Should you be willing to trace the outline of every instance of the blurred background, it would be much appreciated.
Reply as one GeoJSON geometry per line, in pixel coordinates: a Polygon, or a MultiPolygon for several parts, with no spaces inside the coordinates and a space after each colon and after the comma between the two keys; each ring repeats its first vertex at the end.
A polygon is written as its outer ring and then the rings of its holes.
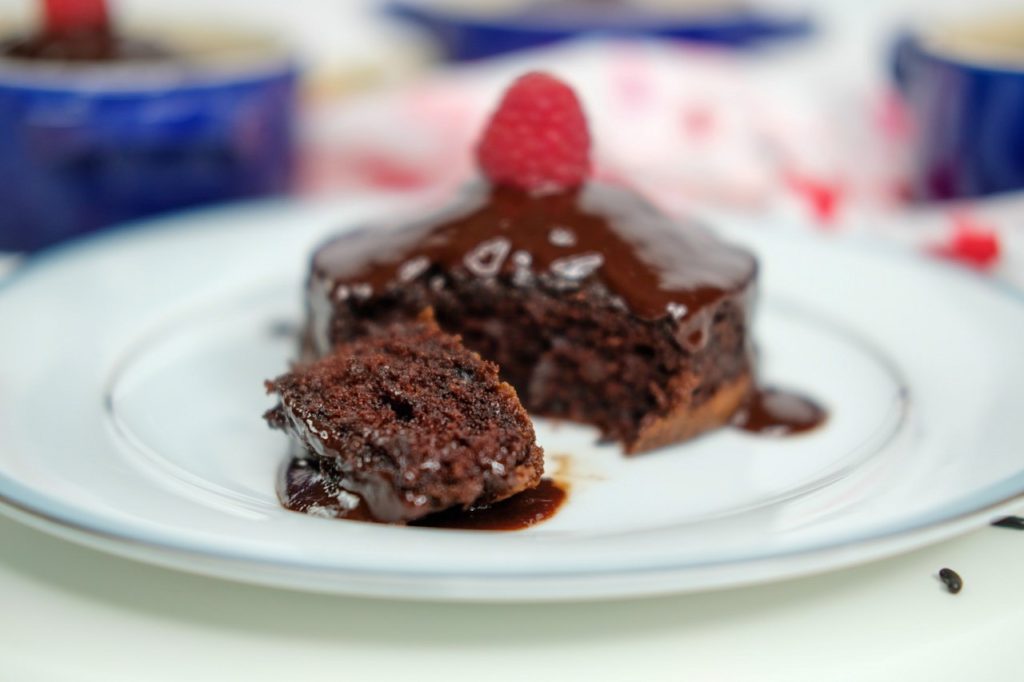
{"type": "Polygon", "coordinates": [[[1024,184],[1024,16],[1018,2],[937,0],[587,0],[538,2],[445,0],[175,0],[0,0],[0,183],[0,252],[27,253],[126,220],[192,207],[268,196],[339,197],[357,193],[444,193],[473,174],[470,151],[478,128],[503,87],[521,71],[552,70],[577,87],[592,120],[599,178],[636,185],[671,212],[714,208],[752,212],[808,230],[866,232],[1016,278],[1023,211],[1016,194],[1024,184]],[[974,27],[963,41],[948,27],[974,27]],[[74,34],[98,30],[102,41],[74,34]],[[73,50],[101,50],[78,59],[73,50]],[[106,27],[93,25],[105,11],[106,27]]]}

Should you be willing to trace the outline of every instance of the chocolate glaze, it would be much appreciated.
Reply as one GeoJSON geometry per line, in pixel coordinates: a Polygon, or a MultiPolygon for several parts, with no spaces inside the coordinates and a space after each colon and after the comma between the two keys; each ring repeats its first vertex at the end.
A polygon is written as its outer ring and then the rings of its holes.
{"type": "Polygon", "coordinates": [[[57,33],[45,32],[8,41],[0,46],[0,55],[10,58],[40,61],[80,62],[104,62],[134,60],[159,60],[172,58],[174,54],[159,45],[146,41],[122,38],[107,28],[96,28],[72,33],[57,33]]]}
{"type": "Polygon", "coordinates": [[[766,435],[781,436],[802,433],[818,427],[827,419],[827,411],[808,398],[794,393],[773,388],[760,388],[751,395],[746,403],[734,416],[733,425],[743,430],[766,435]]]}
{"type": "MultiPolygon", "coordinates": [[[[549,479],[542,479],[539,486],[492,505],[464,510],[453,509],[423,517],[410,524],[414,526],[474,530],[519,530],[535,525],[552,517],[562,505],[567,496],[565,487],[549,479]]],[[[283,506],[290,510],[323,517],[378,523],[361,497],[345,489],[343,481],[329,472],[322,471],[315,461],[300,457],[293,457],[282,471],[279,496],[283,506]]]]}
{"type": "Polygon", "coordinates": [[[327,518],[338,518],[363,521],[375,521],[362,497],[341,487],[337,479],[324,475],[314,458],[292,457],[283,469],[278,489],[278,496],[283,506],[290,510],[327,518]]]}
{"type": "Polygon", "coordinates": [[[747,289],[756,275],[756,261],[750,253],[722,243],[699,227],[681,224],[663,215],[639,195],[624,188],[590,182],[578,190],[538,195],[507,187],[470,186],[455,207],[404,227],[384,225],[340,237],[320,249],[314,257],[313,278],[323,283],[332,298],[367,297],[408,282],[439,268],[445,271],[460,270],[479,278],[508,277],[513,281],[536,282],[555,290],[573,290],[592,280],[600,282],[636,316],[645,320],[697,318],[704,309],[747,289]]]}
{"type": "MultiPolygon", "coordinates": [[[[308,476],[324,483],[328,499],[342,492],[341,499],[342,503],[351,502],[352,509],[344,514],[345,518],[355,518],[365,516],[365,520],[379,520],[386,522],[399,522],[407,511],[405,502],[386,473],[375,471],[353,472],[343,476],[342,472],[333,470],[327,463],[339,461],[341,446],[332,439],[318,434],[329,434],[328,430],[311,419],[307,422],[288,409],[285,403],[284,418],[290,421],[296,433],[292,439],[292,450],[301,452],[305,446],[311,447],[308,460],[301,454],[295,460],[295,476],[308,476]],[[345,485],[341,486],[339,482],[344,479],[345,485]],[[377,510],[375,515],[370,509],[377,510]],[[308,470],[303,474],[304,467],[308,470]]],[[[314,500],[312,510],[300,510],[317,515],[332,515],[316,508],[321,503],[314,500]]],[[[335,510],[340,512],[343,508],[335,503],[335,510]]],[[[293,504],[305,504],[301,499],[293,504]]],[[[287,496],[281,495],[282,500],[289,500],[287,496]]],[[[312,495],[317,489],[311,488],[312,495]]],[[[285,507],[293,508],[286,502],[285,507]]]]}

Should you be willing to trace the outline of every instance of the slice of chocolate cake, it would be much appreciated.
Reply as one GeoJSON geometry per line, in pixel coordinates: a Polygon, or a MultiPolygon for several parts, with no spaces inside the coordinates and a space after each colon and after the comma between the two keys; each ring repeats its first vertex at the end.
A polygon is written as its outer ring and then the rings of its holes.
{"type": "Polygon", "coordinates": [[[595,424],[606,438],[620,441],[628,453],[640,452],[684,439],[727,423],[753,389],[750,330],[757,266],[751,254],[721,242],[697,225],[669,219],[633,191],[587,180],[589,138],[575,96],[565,85],[543,74],[530,74],[512,86],[486,131],[477,156],[489,181],[473,185],[453,207],[425,219],[370,226],[327,243],[314,254],[309,284],[306,353],[316,358],[393,322],[412,318],[432,307],[443,330],[461,335],[466,346],[499,365],[502,377],[514,386],[531,413],[595,424]]]}
{"type": "Polygon", "coordinates": [[[264,416],[272,426],[287,432],[313,457],[323,458],[340,488],[360,496],[375,520],[392,523],[407,522],[448,508],[487,505],[539,484],[543,466],[541,449],[535,444],[533,428],[512,387],[499,380],[496,366],[462,346],[458,338],[441,332],[431,320],[421,319],[390,325],[341,346],[323,358],[266,383],[269,392],[278,394],[281,402],[264,416]]]}

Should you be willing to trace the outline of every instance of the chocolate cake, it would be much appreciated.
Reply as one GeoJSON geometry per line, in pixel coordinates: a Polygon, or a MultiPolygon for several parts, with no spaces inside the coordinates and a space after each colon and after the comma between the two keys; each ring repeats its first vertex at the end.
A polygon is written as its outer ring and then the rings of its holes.
{"type": "Polygon", "coordinates": [[[630,454],[673,443],[726,424],[753,391],[750,319],[758,266],[750,253],[723,243],[697,225],[668,218],[631,189],[591,181],[589,174],[589,138],[584,117],[572,89],[544,74],[528,74],[512,85],[485,131],[476,155],[486,178],[468,187],[453,205],[427,218],[371,225],[328,242],[314,253],[309,281],[305,352],[315,358],[392,322],[410,319],[432,307],[443,330],[460,335],[467,347],[499,366],[502,378],[514,386],[530,413],[596,425],[606,439],[619,441],[630,454]]]}
{"type": "Polygon", "coordinates": [[[532,425],[511,386],[499,380],[496,366],[463,347],[458,338],[441,332],[430,318],[377,326],[373,332],[339,345],[328,356],[266,383],[268,391],[279,395],[280,403],[264,415],[271,425],[290,434],[323,471],[331,471],[331,485],[360,497],[374,520],[393,523],[408,522],[451,507],[471,508],[496,502],[540,483],[543,466],[542,451],[535,443],[532,425]]]}
{"type": "Polygon", "coordinates": [[[546,74],[533,73],[513,83],[486,128],[476,153],[483,176],[444,209],[421,218],[387,220],[337,237],[315,250],[309,280],[301,356],[312,364],[268,384],[283,400],[267,417],[274,426],[289,431],[317,460],[313,470],[300,451],[288,470],[289,486],[283,502],[291,509],[322,508],[323,491],[346,490],[362,496],[376,519],[405,522],[445,507],[487,504],[539,483],[541,457],[516,392],[532,414],[593,424],[606,439],[620,442],[627,453],[638,453],[689,438],[741,417],[759,430],[767,429],[769,408],[792,406],[790,401],[756,403],[749,333],[758,264],[748,252],[723,243],[698,225],[665,216],[633,190],[591,180],[589,131],[573,90],[546,74]],[[422,326],[422,311],[432,311],[441,330],[462,340],[422,326]]]}
{"type": "Polygon", "coordinates": [[[308,291],[307,351],[316,357],[391,322],[412,317],[432,306],[443,329],[461,335],[466,346],[499,365],[502,377],[514,386],[531,413],[597,425],[606,438],[620,441],[628,453],[640,452],[690,437],[726,423],[752,390],[749,324],[757,264],[749,253],[722,243],[699,226],[670,220],[631,190],[589,182],[582,187],[538,195],[508,186],[474,186],[455,206],[435,216],[406,224],[376,225],[335,239],[315,251],[308,291]]]}

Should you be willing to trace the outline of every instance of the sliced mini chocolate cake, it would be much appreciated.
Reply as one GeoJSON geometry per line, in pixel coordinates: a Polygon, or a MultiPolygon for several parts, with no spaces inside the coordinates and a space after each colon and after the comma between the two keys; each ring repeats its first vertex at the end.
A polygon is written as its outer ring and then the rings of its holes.
{"type": "Polygon", "coordinates": [[[496,366],[463,347],[457,338],[441,332],[430,319],[390,325],[338,347],[325,357],[266,383],[269,392],[279,395],[280,403],[265,415],[271,426],[287,432],[316,461],[319,469],[332,471],[333,486],[361,497],[372,519],[385,522],[405,522],[449,508],[487,505],[539,484],[543,467],[542,450],[535,444],[533,428],[512,387],[499,379],[496,366]]]}

